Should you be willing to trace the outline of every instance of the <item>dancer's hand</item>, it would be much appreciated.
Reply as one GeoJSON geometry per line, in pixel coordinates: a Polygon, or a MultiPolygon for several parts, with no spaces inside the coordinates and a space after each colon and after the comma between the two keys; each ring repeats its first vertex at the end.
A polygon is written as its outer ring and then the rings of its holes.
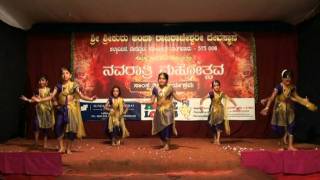
{"type": "Polygon", "coordinates": [[[96,99],[96,95],[95,95],[91,97],[91,101],[95,101],[96,99]]]}
{"type": "Polygon", "coordinates": [[[21,97],[20,95],[20,99],[24,101],[30,102],[30,100],[26,97],[23,95],[21,97]]]}
{"type": "Polygon", "coordinates": [[[200,107],[201,114],[203,112],[203,108],[204,108],[202,104],[200,107]]]}
{"type": "Polygon", "coordinates": [[[268,98],[264,98],[266,99],[262,99],[260,102],[262,105],[266,105],[267,101],[268,103],[268,98]]]}
{"type": "Polygon", "coordinates": [[[55,98],[52,100],[53,106],[58,106],[59,105],[56,99],[55,98]]]}
{"type": "Polygon", "coordinates": [[[304,102],[305,100],[304,105],[308,110],[313,111],[317,111],[318,109],[318,107],[309,101],[307,97],[305,97],[304,100],[304,102]]]}
{"type": "Polygon", "coordinates": [[[267,107],[266,107],[259,113],[262,115],[266,116],[268,113],[269,108],[267,107]]]}

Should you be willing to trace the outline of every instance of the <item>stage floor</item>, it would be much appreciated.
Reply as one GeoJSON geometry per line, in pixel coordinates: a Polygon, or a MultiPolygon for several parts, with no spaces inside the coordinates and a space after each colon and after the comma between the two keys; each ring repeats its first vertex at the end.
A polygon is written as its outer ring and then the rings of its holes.
{"type": "MultiPolygon", "coordinates": [[[[210,143],[211,139],[189,138],[172,138],[172,149],[168,151],[160,150],[160,141],[156,138],[129,138],[125,140],[123,145],[116,147],[110,146],[110,141],[102,139],[89,139],[77,140],[73,147],[73,154],[69,155],[64,154],[62,155],[64,170],[64,175],[56,179],[158,179],[240,179],[273,179],[275,177],[253,169],[240,168],[240,151],[247,150],[272,150],[276,151],[279,148],[277,139],[240,139],[228,138],[222,139],[222,145],[217,145],[210,143]]],[[[5,143],[0,145],[0,152],[42,152],[41,147],[35,148],[32,145],[33,141],[29,139],[13,139],[5,143]]],[[[295,144],[300,149],[315,149],[320,148],[318,145],[308,144],[295,144]]],[[[57,147],[57,142],[52,139],[48,141],[50,149],[46,152],[56,151],[57,147]]]]}

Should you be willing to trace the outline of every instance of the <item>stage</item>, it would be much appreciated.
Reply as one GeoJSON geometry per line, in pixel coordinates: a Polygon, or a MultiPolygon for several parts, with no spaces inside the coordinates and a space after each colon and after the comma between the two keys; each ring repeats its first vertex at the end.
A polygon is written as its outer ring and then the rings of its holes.
{"type": "MultiPolygon", "coordinates": [[[[296,177],[300,179],[307,178],[317,179],[319,174],[314,174],[306,176],[288,176],[279,174],[273,175],[269,175],[259,170],[240,167],[240,155],[241,151],[275,151],[279,148],[277,139],[239,139],[228,138],[222,139],[222,144],[218,145],[212,144],[208,138],[176,138],[172,139],[172,149],[168,151],[164,151],[160,149],[158,138],[129,138],[125,140],[123,145],[116,147],[111,146],[109,141],[104,139],[89,139],[77,140],[73,148],[74,152],[70,155],[62,154],[63,170],[63,175],[56,178],[52,177],[50,179],[136,179],[210,179],[214,178],[221,179],[269,179],[274,178],[283,179],[296,177]]],[[[49,140],[49,150],[43,151],[40,145],[37,149],[32,145],[33,141],[29,139],[13,139],[5,143],[0,145],[0,152],[55,152],[57,148],[57,142],[53,139],[49,140]]],[[[300,150],[317,150],[320,146],[309,144],[296,144],[300,150]]],[[[40,175],[39,179],[44,179],[40,175]]],[[[10,179],[9,175],[6,179],[10,179]]]]}

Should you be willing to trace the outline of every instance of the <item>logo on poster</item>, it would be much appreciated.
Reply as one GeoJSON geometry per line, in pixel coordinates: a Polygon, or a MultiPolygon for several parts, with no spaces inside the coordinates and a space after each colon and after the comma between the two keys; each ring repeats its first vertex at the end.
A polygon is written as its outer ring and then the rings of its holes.
{"type": "MultiPolygon", "coordinates": [[[[146,104],[145,108],[144,109],[144,118],[153,118],[155,114],[156,109],[156,105],[153,106],[152,104],[146,104]]],[[[178,117],[178,110],[177,103],[175,102],[173,102],[174,112],[174,116],[177,117],[178,117]]]]}

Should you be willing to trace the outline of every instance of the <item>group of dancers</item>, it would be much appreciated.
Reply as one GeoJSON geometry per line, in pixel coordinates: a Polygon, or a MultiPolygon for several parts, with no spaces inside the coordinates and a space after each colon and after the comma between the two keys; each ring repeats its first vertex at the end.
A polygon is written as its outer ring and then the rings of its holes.
{"type": "MultiPolygon", "coordinates": [[[[72,143],[77,138],[81,138],[85,136],[85,131],[81,116],[80,105],[79,99],[90,101],[96,100],[95,96],[89,97],[81,93],[78,84],[72,80],[72,75],[67,68],[61,68],[61,82],[56,85],[52,92],[48,86],[48,79],[43,75],[39,80],[39,86],[37,90],[31,98],[21,96],[21,99],[31,103],[35,103],[36,115],[33,122],[33,126],[35,138],[35,145],[38,145],[40,131],[43,132],[44,139],[43,148],[47,149],[47,137],[50,130],[54,129],[56,135],[59,143],[59,152],[72,153],[72,143]],[[63,139],[67,140],[66,147],[63,139]]],[[[273,112],[271,124],[273,129],[277,132],[281,134],[282,149],[297,150],[293,145],[294,113],[294,104],[295,102],[305,106],[312,111],[316,111],[317,107],[306,98],[302,98],[297,94],[295,86],[292,83],[292,72],[288,70],[283,70],[281,74],[282,80],[275,88],[271,96],[260,101],[265,107],[261,112],[262,115],[267,115],[272,102],[275,101],[273,108],[273,112]]],[[[163,150],[169,150],[171,136],[178,133],[175,125],[173,99],[183,103],[188,102],[187,98],[178,96],[173,86],[168,83],[169,77],[168,73],[161,72],[158,76],[158,84],[152,90],[152,95],[150,99],[141,101],[140,103],[150,104],[157,103],[156,110],[152,123],[152,135],[158,135],[161,141],[163,150]]],[[[226,134],[230,134],[229,122],[225,117],[224,105],[229,100],[235,107],[237,105],[234,100],[221,91],[221,82],[217,80],[213,80],[211,84],[212,88],[207,95],[200,100],[200,108],[203,112],[203,101],[209,98],[211,102],[209,110],[208,121],[213,134],[213,143],[220,144],[220,134],[225,129],[226,134]]],[[[106,131],[110,134],[112,146],[119,146],[124,138],[129,136],[129,132],[126,127],[125,123],[124,116],[128,110],[121,95],[121,90],[118,86],[114,86],[111,90],[110,96],[105,105],[105,110],[108,111],[108,121],[106,131]]]]}
{"type": "Polygon", "coordinates": [[[88,97],[81,93],[79,86],[75,82],[71,80],[72,76],[70,72],[67,68],[61,68],[61,82],[56,85],[52,92],[48,86],[48,81],[46,77],[42,76],[39,80],[39,87],[32,97],[28,98],[24,96],[20,96],[22,100],[32,103],[36,103],[36,115],[33,122],[33,129],[35,133],[35,145],[38,145],[39,132],[42,131],[43,132],[44,140],[43,148],[47,148],[47,140],[48,132],[52,129],[54,129],[56,135],[59,143],[59,152],[66,152],[67,154],[71,154],[72,144],[75,139],[84,137],[86,135],[82,119],[79,99],[83,99],[89,101],[94,101],[96,96],[88,97]],[[66,147],[65,149],[64,142],[64,136],[67,140],[66,147]]]}

